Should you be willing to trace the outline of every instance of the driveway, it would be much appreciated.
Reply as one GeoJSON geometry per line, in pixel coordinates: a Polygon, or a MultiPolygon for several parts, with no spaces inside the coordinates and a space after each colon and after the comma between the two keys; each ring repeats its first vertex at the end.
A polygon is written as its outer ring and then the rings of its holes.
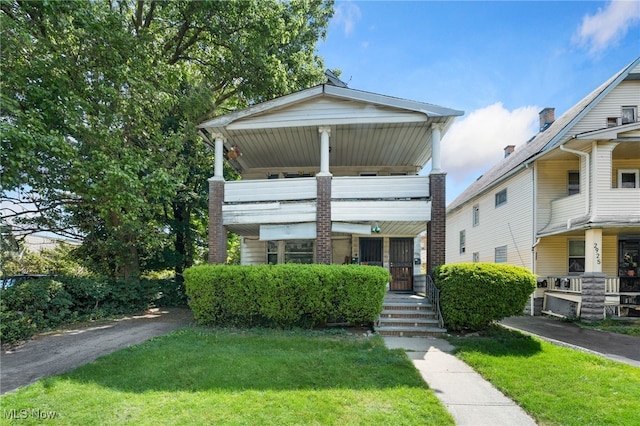
{"type": "Polygon", "coordinates": [[[93,361],[99,357],[129,346],[143,342],[153,337],[160,336],[188,325],[193,321],[192,311],[184,308],[172,308],[168,309],[153,309],[142,315],[124,317],[116,320],[87,323],[62,330],[41,334],[14,349],[3,351],[0,355],[0,394],[4,394],[37,381],[42,378],[66,372],[86,363],[93,361]]]}

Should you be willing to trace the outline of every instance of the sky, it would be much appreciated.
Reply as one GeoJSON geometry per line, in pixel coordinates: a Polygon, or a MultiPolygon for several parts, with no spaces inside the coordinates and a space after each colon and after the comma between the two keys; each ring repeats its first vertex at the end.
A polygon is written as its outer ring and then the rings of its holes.
{"type": "MultiPolygon", "coordinates": [[[[539,112],[546,107],[553,107],[557,118],[608,79],[640,56],[640,0],[586,1],[366,1],[336,0],[335,9],[325,40],[319,43],[318,50],[326,68],[341,70],[341,78],[351,88],[438,105],[464,111],[442,139],[442,169],[447,172],[447,204],[451,201],[478,177],[504,157],[504,147],[510,145],[521,146],[538,132],[539,112]]],[[[430,172],[428,164],[421,174],[430,172]]]]}

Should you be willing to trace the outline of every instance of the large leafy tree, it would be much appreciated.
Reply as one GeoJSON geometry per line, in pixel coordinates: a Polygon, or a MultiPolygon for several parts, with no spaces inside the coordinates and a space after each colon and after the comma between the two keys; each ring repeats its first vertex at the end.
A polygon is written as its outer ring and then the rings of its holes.
{"type": "Polygon", "coordinates": [[[134,277],[145,269],[172,266],[179,272],[193,262],[205,234],[207,178],[212,175],[212,153],[195,132],[195,125],[204,119],[318,83],[322,78],[322,60],[316,54],[315,43],[324,36],[332,10],[332,0],[162,1],[53,1],[35,2],[0,0],[2,98],[0,114],[2,183],[3,199],[29,203],[31,213],[4,211],[3,217],[20,221],[25,232],[44,229],[83,238],[85,256],[104,272],[120,278],[134,277]]]}

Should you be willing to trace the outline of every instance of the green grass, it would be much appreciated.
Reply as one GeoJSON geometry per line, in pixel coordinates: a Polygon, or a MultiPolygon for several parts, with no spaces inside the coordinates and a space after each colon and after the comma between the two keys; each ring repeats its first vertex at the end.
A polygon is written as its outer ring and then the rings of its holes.
{"type": "Polygon", "coordinates": [[[578,325],[582,327],[595,329],[640,337],[640,318],[633,320],[632,319],[618,320],[608,319],[593,323],[577,322],[578,325]]]}
{"type": "Polygon", "coordinates": [[[640,423],[640,368],[604,359],[598,356],[554,345],[520,333],[495,326],[480,337],[455,337],[450,340],[457,348],[456,355],[471,366],[503,392],[518,403],[542,425],[627,425],[640,423]]]}
{"type": "MultiPolygon", "coordinates": [[[[238,331],[194,327],[181,330],[117,352],[65,374],[42,380],[13,394],[3,396],[0,401],[5,414],[0,422],[8,424],[7,412],[34,409],[44,412],[55,412],[59,424],[134,424],[138,425],[181,424],[279,425],[292,424],[321,425],[398,425],[453,424],[453,419],[425,383],[403,351],[386,349],[381,338],[357,338],[344,334],[320,332],[281,332],[265,330],[238,331]]],[[[38,424],[37,418],[29,417],[19,424],[38,424]]]]}

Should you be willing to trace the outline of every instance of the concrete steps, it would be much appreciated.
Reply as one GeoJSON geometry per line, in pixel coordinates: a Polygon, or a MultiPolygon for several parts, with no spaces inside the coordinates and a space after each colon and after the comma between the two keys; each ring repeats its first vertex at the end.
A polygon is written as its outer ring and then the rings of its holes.
{"type": "Polygon", "coordinates": [[[446,329],[439,327],[436,313],[433,311],[431,303],[425,298],[417,295],[388,293],[383,304],[383,310],[380,315],[374,326],[374,330],[381,336],[416,337],[423,337],[427,336],[436,337],[441,337],[446,333],[446,329]]]}

